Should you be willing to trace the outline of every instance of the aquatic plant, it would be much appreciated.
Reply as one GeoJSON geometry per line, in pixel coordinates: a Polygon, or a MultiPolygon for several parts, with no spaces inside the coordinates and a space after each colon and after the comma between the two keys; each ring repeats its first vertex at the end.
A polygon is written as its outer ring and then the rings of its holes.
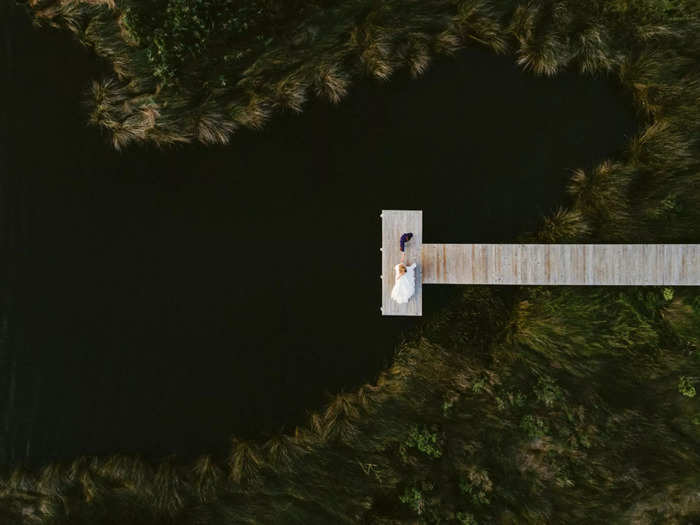
{"type": "Polygon", "coordinates": [[[301,111],[312,94],[337,103],[346,95],[351,78],[363,74],[385,81],[399,68],[406,68],[416,77],[426,71],[435,53],[451,54],[470,41],[504,53],[507,46],[505,32],[499,21],[500,12],[484,0],[467,0],[456,3],[450,0],[391,2],[379,5],[337,0],[300,0],[293,2],[257,0],[214,2],[207,1],[163,0],[151,2],[87,2],[80,0],[35,0],[29,4],[36,23],[68,28],[84,43],[113,64],[115,76],[97,80],[88,97],[92,123],[104,129],[117,149],[136,141],[148,141],[163,145],[180,142],[226,143],[238,127],[260,128],[274,112],[281,110],[301,111]],[[105,91],[118,86],[118,91],[105,98],[105,91]]]}
{"type": "MultiPolygon", "coordinates": [[[[582,212],[569,209],[559,208],[554,214],[543,219],[543,223],[535,235],[535,240],[539,242],[550,243],[564,243],[576,239],[580,240],[586,238],[591,232],[590,226],[586,223],[582,212]]],[[[575,171],[575,177],[586,177],[582,170],[575,171]]]]}
{"type": "Polygon", "coordinates": [[[696,396],[696,390],[693,384],[695,379],[685,376],[680,376],[678,384],[678,390],[683,396],[691,398],[696,396]]]}

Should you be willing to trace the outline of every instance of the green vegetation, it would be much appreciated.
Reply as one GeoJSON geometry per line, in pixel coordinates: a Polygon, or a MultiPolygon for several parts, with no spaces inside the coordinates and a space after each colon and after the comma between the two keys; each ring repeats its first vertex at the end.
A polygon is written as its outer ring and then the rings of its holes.
{"type": "Polygon", "coordinates": [[[330,2],[326,0],[289,0],[283,1],[259,0],[149,0],[145,1],[121,3],[119,23],[126,41],[143,49],[153,76],[165,86],[201,82],[219,87],[226,87],[227,66],[234,65],[240,69],[250,63],[251,56],[259,54],[270,48],[284,33],[291,21],[303,19],[330,2]]]}
{"type": "Polygon", "coordinates": [[[686,376],[681,376],[679,380],[678,387],[679,392],[683,395],[690,398],[695,397],[696,393],[696,389],[693,385],[693,379],[686,376]]]}
{"type": "Polygon", "coordinates": [[[415,425],[411,430],[409,435],[403,445],[402,454],[406,455],[405,448],[415,448],[428,456],[435,458],[439,458],[442,454],[438,442],[438,436],[437,432],[432,432],[425,428],[420,430],[415,425]]]}
{"type": "MultiPolygon", "coordinates": [[[[477,44],[500,53],[513,50],[520,65],[537,73],[551,75],[571,66],[585,73],[629,71],[628,49],[666,38],[681,37],[680,31],[690,31],[686,22],[697,6],[697,0],[585,0],[518,2],[503,0],[33,0],[28,2],[36,22],[68,28],[84,43],[113,64],[114,75],[95,81],[90,95],[91,121],[106,131],[117,149],[141,140],[163,145],[179,142],[225,143],[239,127],[260,128],[276,110],[301,111],[311,95],[337,102],[345,96],[352,78],[362,74],[386,81],[398,69],[406,68],[415,76],[423,74],[434,56],[452,54],[464,46],[477,44]]],[[[664,213],[682,212],[673,194],[669,194],[664,213]]],[[[640,81],[640,97],[656,88],[640,81]]],[[[645,58],[661,65],[663,58],[649,53],[645,58]]]]}
{"type": "MultiPolygon", "coordinates": [[[[339,396],[295,432],[263,443],[233,440],[226,461],[206,456],[192,465],[147,463],[131,457],[79,458],[67,465],[48,465],[37,473],[16,469],[0,482],[2,523],[100,524],[367,523],[513,523],[692,523],[700,520],[700,399],[693,393],[700,373],[700,293],[691,288],[551,288],[465,287],[463,296],[449,308],[427,319],[396,352],[393,365],[373,384],[339,396]]],[[[118,146],[132,141],[225,140],[235,125],[261,123],[272,109],[302,101],[308,88],[339,100],[351,75],[363,70],[383,79],[403,63],[419,74],[431,53],[443,53],[471,43],[513,53],[515,60],[536,74],[553,74],[570,67],[584,73],[608,73],[622,83],[638,109],[643,129],[622,157],[571,175],[570,202],[528,237],[545,241],[698,242],[700,229],[700,6],[694,1],[535,1],[521,4],[496,0],[343,2],[298,27],[283,48],[279,39],[222,88],[169,87],[154,78],[143,48],[126,44],[113,22],[123,14],[118,4],[66,1],[33,5],[38,17],[67,25],[115,63],[116,78],[98,82],[94,120],[112,131],[118,146]]]]}
{"type": "Polygon", "coordinates": [[[97,53],[112,63],[115,74],[95,81],[90,95],[91,121],[108,133],[116,149],[141,140],[163,145],[181,142],[225,143],[238,127],[260,128],[276,110],[301,111],[310,96],[318,96],[336,103],[346,95],[351,78],[364,73],[380,80],[388,79],[399,67],[407,66],[415,76],[424,72],[434,54],[455,52],[463,43],[482,42],[501,52],[506,44],[495,12],[480,4],[481,10],[449,0],[397,0],[378,2],[367,0],[159,0],[34,0],[30,2],[36,22],[68,28],[97,53]]]}

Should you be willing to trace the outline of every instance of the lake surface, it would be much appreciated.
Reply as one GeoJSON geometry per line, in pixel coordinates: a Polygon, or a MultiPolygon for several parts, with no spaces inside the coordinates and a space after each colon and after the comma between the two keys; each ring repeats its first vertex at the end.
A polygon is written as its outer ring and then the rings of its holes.
{"type": "MultiPolygon", "coordinates": [[[[228,147],[186,146],[164,151],[139,146],[116,154],[96,129],[87,127],[82,93],[105,67],[66,33],[33,27],[17,9],[3,27],[11,105],[6,120],[3,178],[3,231],[5,242],[4,319],[9,320],[2,362],[6,395],[3,444],[6,462],[39,463],[83,454],[138,453],[154,458],[174,453],[187,458],[205,451],[225,451],[230,435],[259,438],[304,422],[306,412],[321,407],[327,395],[372,381],[390,363],[396,344],[421,319],[380,317],[380,209],[423,209],[425,243],[507,242],[536,227],[538,220],[565,201],[564,188],[572,168],[587,167],[616,154],[636,128],[631,105],[611,81],[568,73],[546,80],[521,73],[512,60],[476,48],[435,63],[420,81],[399,73],[390,83],[359,81],[339,107],[313,100],[302,115],[278,114],[263,132],[241,131],[228,147]]],[[[422,311],[428,316],[451,301],[460,286],[426,287],[422,311]]]]}

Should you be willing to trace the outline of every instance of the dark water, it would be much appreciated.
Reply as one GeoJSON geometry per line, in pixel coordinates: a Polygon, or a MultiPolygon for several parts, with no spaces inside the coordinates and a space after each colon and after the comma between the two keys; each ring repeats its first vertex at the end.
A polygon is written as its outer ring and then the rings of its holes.
{"type": "MultiPolygon", "coordinates": [[[[8,188],[6,233],[14,239],[6,258],[18,269],[7,281],[13,299],[11,364],[17,365],[15,399],[6,407],[8,456],[14,461],[40,462],[82,454],[141,453],[153,458],[173,452],[187,457],[208,450],[223,450],[231,433],[256,438],[298,424],[331,393],[373,380],[389,362],[400,335],[420,320],[380,317],[380,209],[423,209],[425,242],[513,241],[564,200],[563,189],[571,168],[588,166],[616,153],[635,126],[629,104],[609,81],[564,73],[552,81],[521,74],[509,59],[478,50],[465,51],[457,59],[440,61],[418,82],[399,74],[390,84],[362,81],[339,107],[314,101],[302,116],[278,115],[263,133],[241,132],[228,148],[184,147],[164,152],[135,147],[122,154],[113,152],[95,129],[86,127],[81,93],[104,67],[65,33],[33,29],[23,15],[14,12],[2,38],[9,37],[14,63],[9,89],[10,169],[3,169],[3,187],[8,188]]],[[[423,311],[428,316],[459,293],[459,287],[426,288],[423,311]]]]}

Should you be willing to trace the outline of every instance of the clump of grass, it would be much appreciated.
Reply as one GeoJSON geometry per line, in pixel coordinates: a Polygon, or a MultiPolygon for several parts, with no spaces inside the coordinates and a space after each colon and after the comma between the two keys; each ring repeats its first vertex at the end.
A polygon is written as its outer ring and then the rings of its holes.
{"type": "Polygon", "coordinates": [[[353,29],[350,35],[350,45],[358,50],[360,62],[368,74],[379,80],[387,80],[396,68],[392,59],[392,44],[391,33],[380,26],[373,24],[371,20],[364,21],[366,23],[357,26],[353,29]]]}
{"type": "Polygon", "coordinates": [[[213,110],[203,112],[196,118],[193,133],[197,138],[199,142],[206,144],[225,144],[229,142],[229,138],[237,127],[235,122],[226,118],[222,112],[212,109],[213,110]]]}
{"type": "Polygon", "coordinates": [[[312,81],[316,95],[324,97],[332,103],[337,104],[348,93],[349,80],[348,76],[336,65],[324,63],[317,67],[315,72],[315,76],[312,81]]]}
{"type": "Polygon", "coordinates": [[[178,466],[171,460],[166,460],[159,464],[155,472],[153,483],[154,508],[157,514],[167,516],[174,517],[183,509],[185,502],[185,492],[187,488],[186,480],[180,474],[178,466]]]}
{"type": "Polygon", "coordinates": [[[200,501],[205,504],[216,500],[224,478],[224,473],[217,463],[208,454],[199,458],[194,464],[192,469],[195,479],[196,490],[200,501]]]}
{"type": "MultiPolygon", "coordinates": [[[[466,0],[459,3],[457,14],[452,19],[451,29],[465,42],[473,41],[483,45],[498,53],[505,53],[508,48],[508,43],[505,29],[499,20],[499,12],[491,6],[489,2],[482,0],[466,0]]],[[[441,45],[447,43],[449,48],[449,37],[445,43],[446,34],[442,33],[441,45]]]]}
{"type": "Polygon", "coordinates": [[[576,217],[579,223],[585,219],[594,231],[595,237],[601,239],[618,240],[629,239],[630,233],[634,231],[629,193],[634,170],[622,164],[609,161],[605,161],[587,173],[581,169],[576,169],[571,178],[567,190],[574,199],[574,209],[579,213],[571,218],[576,217]]]}
{"type": "Polygon", "coordinates": [[[537,4],[529,4],[517,8],[512,18],[510,30],[516,38],[519,44],[517,52],[517,61],[524,69],[532,71],[537,74],[552,76],[568,63],[571,58],[568,33],[551,27],[556,24],[567,26],[570,22],[569,13],[561,3],[551,12],[546,12],[543,7],[537,4]],[[542,21],[546,17],[550,19],[550,28],[543,28],[542,21]]]}
{"type": "Polygon", "coordinates": [[[275,471],[291,471],[296,463],[307,453],[307,449],[300,441],[291,436],[281,434],[268,439],[263,446],[266,456],[266,464],[270,465],[275,471]]]}
{"type": "Polygon", "coordinates": [[[700,300],[697,300],[695,305],[690,301],[691,297],[675,297],[662,311],[663,318],[672,326],[675,333],[677,333],[683,343],[690,351],[695,353],[700,359],[700,300]]]}
{"type": "Polygon", "coordinates": [[[610,42],[611,39],[607,28],[601,25],[593,24],[579,33],[575,38],[574,45],[576,49],[575,59],[578,61],[580,71],[583,73],[593,74],[601,72],[609,72],[613,71],[615,67],[619,65],[622,59],[620,54],[615,54],[610,42]]]}
{"type": "Polygon", "coordinates": [[[430,50],[430,37],[423,33],[416,33],[408,35],[406,39],[397,45],[396,54],[399,61],[407,64],[411,75],[414,78],[421,76],[428,68],[431,61],[430,50]]]}
{"type": "Polygon", "coordinates": [[[238,484],[247,484],[256,482],[259,478],[263,464],[263,456],[257,444],[235,438],[232,441],[232,446],[229,458],[229,476],[232,481],[238,484]]]}
{"type": "Polygon", "coordinates": [[[37,490],[43,494],[55,496],[59,494],[61,489],[65,482],[66,473],[64,467],[59,464],[48,464],[40,472],[39,478],[36,486],[37,490]]]}
{"type": "Polygon", "coordinates": [[[336,440],[348,443],[355,439],[358,434],[358,429],[356,423],[361,414],[358,408],[356,400],[353,395],[345,394],[337,394],[326,408],[323,417],[323,433],[327,439],[336,440]]]}
{"type": "Polygon", "coordinates": [[[538,242],[551,243],[564,243],[576,240],[583,240],[591,233],[591,229],[585,220],[583,212],[568,210],[560,207],[553,215],[544,218],[543,224],[534,237],[538,242]]]}

